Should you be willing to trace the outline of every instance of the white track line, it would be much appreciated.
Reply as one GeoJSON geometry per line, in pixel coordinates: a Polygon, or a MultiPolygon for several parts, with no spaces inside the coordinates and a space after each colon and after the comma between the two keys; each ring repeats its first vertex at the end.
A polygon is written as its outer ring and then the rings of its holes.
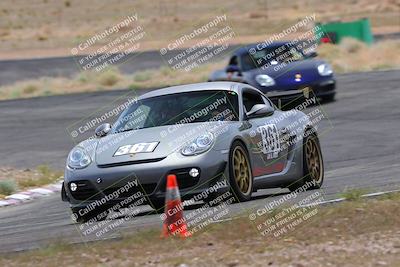
{"type": "MultiPolygon", "coordinates": [[[[301,207],[301,208],[304,207],[316,206],[320,205],[337,203],[342,202],[348,200],[345,198],[339,198],[335,199],[314,203],[298,206],[301,207]]],[[[360,196],[365,198],[372,197],[381,196],[381,195],[393,193],[400,192],[400,188],[396,190],[384,191],[371,193],[362,195],[360,196]]],[[[219,223],[229,221],[236,219],[241,218],[241,216],[235,216],[237,217],[232,217],[224,219],[217,220],[210,223],[219,223]]]]}

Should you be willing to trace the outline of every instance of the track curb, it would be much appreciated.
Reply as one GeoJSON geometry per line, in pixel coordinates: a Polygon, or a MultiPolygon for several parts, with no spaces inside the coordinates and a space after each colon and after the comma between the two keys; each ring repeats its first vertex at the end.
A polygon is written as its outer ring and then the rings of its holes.
{"type": "Polygon", "coordinates": [[[17,192],[13,194],[7,196],[3,199],[0,199],[0,208],[8,206],[20,205],[21,204],[31,202],[32,200],[45,197],[61,191],[62,184],[63,180],[62,176],[59,181],[42,187],[34,188],[23,191],[17,192]]]}

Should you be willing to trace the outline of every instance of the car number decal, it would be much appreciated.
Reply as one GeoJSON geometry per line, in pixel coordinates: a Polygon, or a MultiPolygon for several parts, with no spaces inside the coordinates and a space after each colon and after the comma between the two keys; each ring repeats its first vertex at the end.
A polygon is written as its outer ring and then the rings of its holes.
{"type": "Polygon", "coordinates": [[[265,155],[266,154],[268,159],[277,158],[279,152],[281,148],[279,134],[277,127],[275,124],[267,124],[260,127],[261,134],[262,138],[262,142],[263,144],[262,151],[265,155]]]}
{"type": "Polygon", "coordinates": [[[115,153],[114,152],[114,156],[119,156],[128,154],[145,153],[150,153],[154,151],[159,142],[148,142],[150,143],[142,142],[144,143],[139,143],[130,145],[126,145],[119,147],[115,153]]]}

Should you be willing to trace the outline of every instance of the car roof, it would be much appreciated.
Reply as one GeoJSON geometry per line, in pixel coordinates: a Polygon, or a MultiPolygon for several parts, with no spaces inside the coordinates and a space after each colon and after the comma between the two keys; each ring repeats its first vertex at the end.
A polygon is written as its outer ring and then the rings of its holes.
{"type": "Polygon", "coordinates": [[[198,83],[182,85],[174,86],[156,90],[146,93],[140,96],[139,99],[143,99],[148,98],[165,95],[186,92],[202,91],[213,90],[222,90],[233,91],[239,93],[240,89],[242,88],[244,84],[235,82],[204,82],[202,83],[198,83]]]}
{"type": "MultiPolygon", "coordinates": [[[[233,55],[240,56],[249,53],[249,50],[253,48],[256,49],[257,49],[257,45],[259,45],[263,43],[261,42],[259,43],[255,43],[247,45],[236,50],[235,50],[233,55]]],[[[263,49],[271,47],[279,47],[286,44],[291,43],[288,41],[281,41],[277,42],[274,42],[270,44],[263,44],[263,49]]]]}

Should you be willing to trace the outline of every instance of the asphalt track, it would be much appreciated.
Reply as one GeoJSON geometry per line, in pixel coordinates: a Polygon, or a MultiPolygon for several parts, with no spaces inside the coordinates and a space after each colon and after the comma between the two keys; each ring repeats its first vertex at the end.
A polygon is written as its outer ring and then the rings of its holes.
{"type": "MultiPolygon", "coordinates": [[[[81,71],[81,69],[78,63],[80,57],[75,57],[70,56],[66,57],[59,57],[34,59],[6,60],[0,61],[0,85],[4,85],[13,83],[17,81],[32,79],[36,79],[42,77],[71,77],[81,71]]],[[[159,52],[155,51],[148,51],[150,52],[134,53],[128,56],[131,59],[119,66],[122,72],[127,73],[132,73],[139,70],[157,68],[163,63],[159,52]]]]}
{"type": "MultiPolygon", "coordinates": [[[[325,163],[325,182],[321,192],[326,200],[337,198],[339,193],[348,188],[362,188],[372,192],[400,189],[399,166],[400,144],[399,139],[400,125],[399,121],[400,115],[400,70],[392,71],[357,73],[338,76],[338,90],[337,101],[322,106],[328,118],[324,119],[320,126],[322,132],[320,137],[325,163]]],[[[19,167],[33,166],[47,162],[55,167],[62,167],[68,151],[74,144],[66,132],[66,127],[73,123],[124,93],[123,91],[82,94],[0,102],[0,153],[0,166],[9,165],[19,167]]],[[[39,247],[55,241],[84,242],[96,239],[92,236],[83,236],[81,232],[69,217],[68,205],[62,202],[57,194],[24,205],[4,208],[0,209],[0,252],[15,251],[39,247]]],[[[146,213],[151,210],[143,205],[143,212],[120,227],[118,231],[103,237],[110,238],[117,238],[127,233],[132,233],[147,226],[162,225],[158,215],[146,213]]],[[[230,205],[228,218],[247,211],[251,208],[260,207],[282,195],[270,195],[279,191],[274,190],[264,190],[257,192],[252,201],[230,205]]]]}
{"type": "MultiPolygon", "coordinates": [[[[0,60],[0,86],[10,84],[19,81],[33,79],[37,79],[43,77],[72,77],[82,71],[78,63],[80,56],[66,56],[64,57],[41,58],[29,59],[7,60],[0,60]]],[[[132,53],[128,55],[129,60],[126,61],[118,66],[121,72],[129,74],[146,69],[156,69],[165,63],[165,59],[162,58],[159,51],[143,51],[145,52],[132,53]]],[[[377,41],[400,38],[400,33],[392,33],[390,34],[380,34],[374,35],[375,41],[377,41]]],[[[168,53],[172,56],[179,54],[182,50],[177,49],[168,53]]],[[[234,50],[245,45],[231,45],[229,50],[234,50]]]]}
{"type": "MultiPolygon", "coordinates": [[[[82,56],[67,56],[65,57],[39,58],[35,59],[2,60],[0,62],[0,86],[14,83],[14,82],[32,79],[37,79],[43,77],[63,77],[70,78],[82,71],[82,69],[78,62],[82,56]]],[[[117,66],[122,73],[131,74],[135,72],[148,69],[156,69],[165,64],[165,59],[161,56],[159,51],[145,51],[128,54],[125,61],[117,66]]],[[[183,50],[178,49],[168,52],[169,57],[175,56],[183,51],[183,50]]],[[[228,51],[241,47],[243,45],[231,45],[228,51]]],[[[210,59],[210,62],[219,59],[218,57],[210,59]]]]}

